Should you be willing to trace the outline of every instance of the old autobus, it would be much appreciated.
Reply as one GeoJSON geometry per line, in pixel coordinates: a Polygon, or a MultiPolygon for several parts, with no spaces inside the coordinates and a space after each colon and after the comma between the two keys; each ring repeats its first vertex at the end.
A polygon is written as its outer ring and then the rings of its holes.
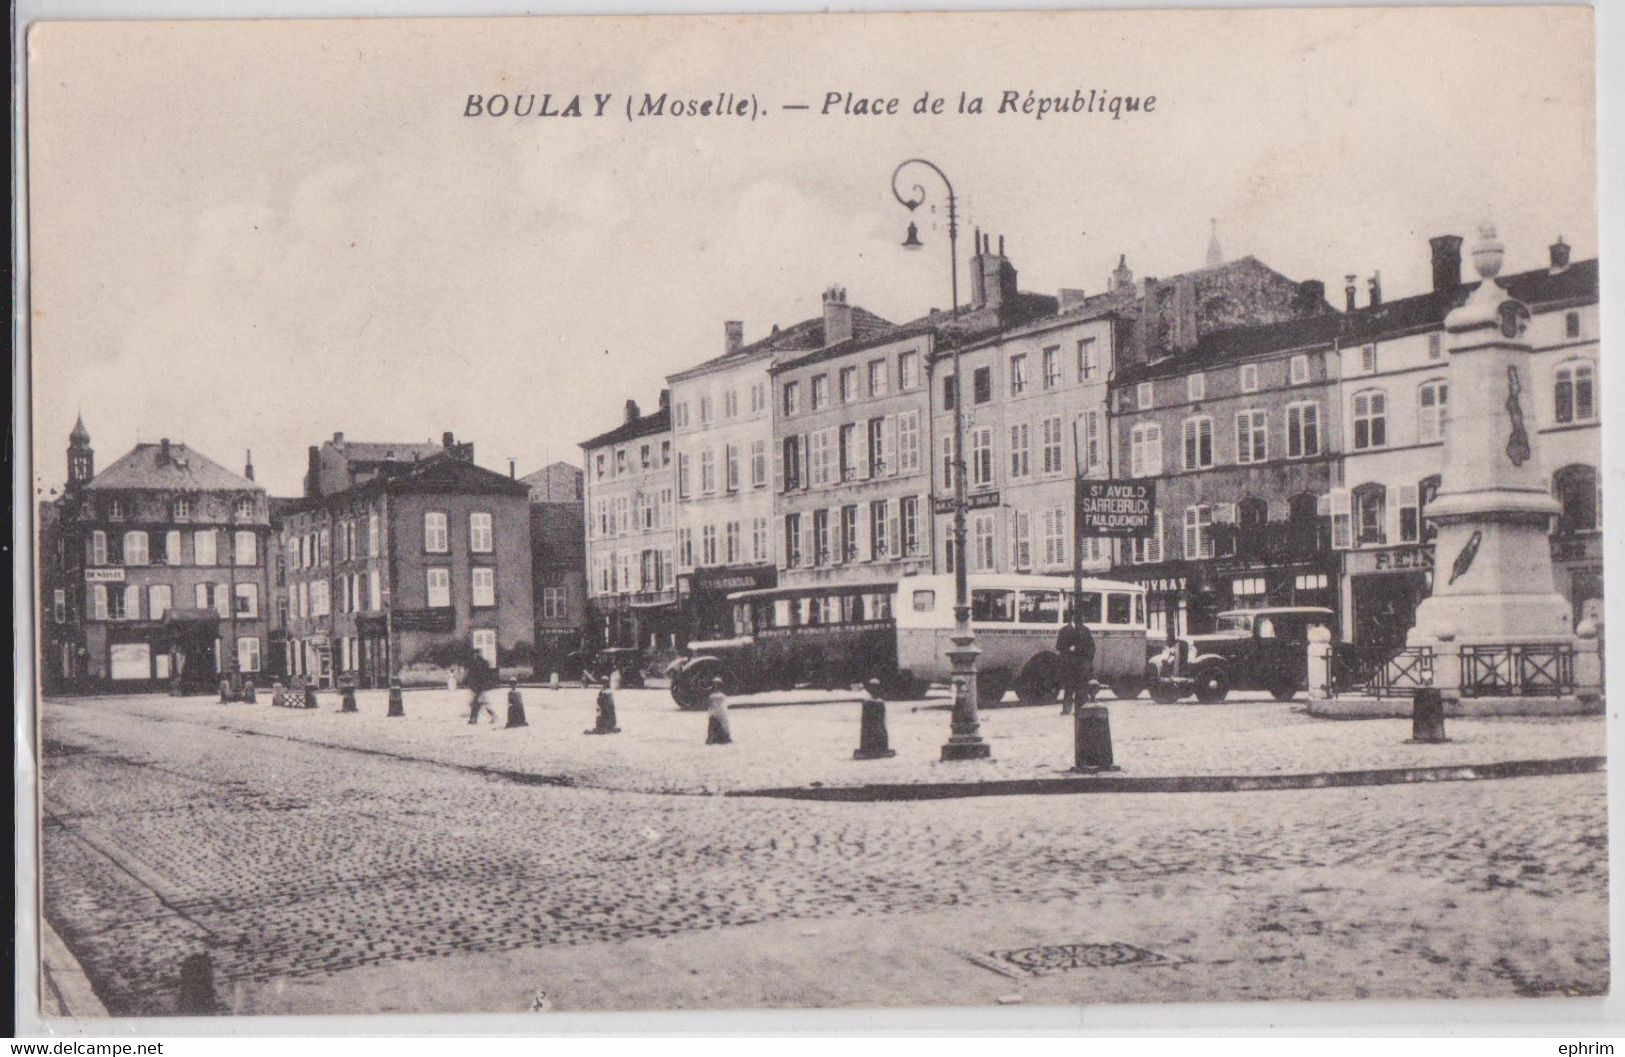
{"type": "MultiPolygon", "coordinates": [[[[714,678],[732,695],[798,687],[841,688],[878,678],[888,699],[920,698],[932,684],[948,682],[950,667],[946,654],[953,625],[953,577],[920,575],[899,581],[773,588],[732,594],[734,636],[690,643],[685,657],[672,667],[672,694],[682,708],[701,708],[714,678]]],[[[973,626],[980,650],[978,696],[981,704],[996,704],[1010,690],[1028,704],[1056,700],[1064,675],[1054,648],[1058,632],[1071,611],[1071,579],[1063,577],[974,575],[969,578],[973,626]]],[[[1126,582],[1088,579],[1083,584],[1083,617],[1096,643],[1095,676],[1121,696],[1134,696],[1145,686],[1146,650],[1144,590],[1126,582]]]]}

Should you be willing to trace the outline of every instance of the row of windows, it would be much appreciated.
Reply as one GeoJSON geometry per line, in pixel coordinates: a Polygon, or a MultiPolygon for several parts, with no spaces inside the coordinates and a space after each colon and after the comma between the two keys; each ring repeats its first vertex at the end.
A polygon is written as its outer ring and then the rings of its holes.
{"type": "MultiPolygon", "coordinates": [[[[115,643],[109,646],[109,678],[118,681],[168,680],[172,674],[172,655],[168,652],[154,652],[150,644],[143,642],[115,643]]],[[[260,640],[252,635],[236,638],[237,671],[244,674],[258,673],[261,667],[260,640]]],[[[216,672],[223,672],[227,655],[224,642],[216,637],[214,654],[216,672]]],[[[71,668],[64,657],[64,675],[71,668]]]]}
{"type": "Polygon", "coordinates": [[[845,405],[865,398],[874,399],[891,395],[894,376],[898,394],[919,388],[921,378],[919,353],[911,350],[898,354],[894,368],[890,358],[870,359],[862,369],[855,365],[840,368],[835,374],[833,384],[829,373],[821,373],[805,379],[805,399],[802,379],[791,379],[783,382],[781,402],[784,417],[792,417],[804,411],[817,412],[830,408],[833,399],[845,405]]]}
{"type": "MultiPolygon", "coordinates": [[[[711,392],[705,392],[697,397],[693,411],[697,413],[691,416],[691,406],[688,400],[678,401],[673,408],[673,427],[680,430],[688,428],[692,420],[703,428],[718,420],[718,403],[711,392]]],[[[741,416],[739,391],[735,386],[722,390],[720,404],[720,416],[723,421],[735,420],[741,416]]],[[[767,411],[767,381],[752,382],[748,389],[748,414],[753,416],[767,411]]],[[[651,469],[649,445],[642,445],[642,469],[651,469]]]]}
{"type": "Polygon", "coordinates": [[[701,566],[729,565],[747,561],[757,563],[769,561],[769,520],[765,517],[758,517],[751,520],[747,539],[743,522],[736,520],[728,521],[720,525],[704,525],[698,531],[698,549],[693,528],[683,527],[676,532],[678,564],[685,569],[701,566]]]}
{"type": "Polygon", "coordinates": [[[780,490],[786,492],[835,486],[844,483],[919,472],[921,468],[921,433],[919,411],[910,411],[894,416],[883,416],[783,438],[780,467],[780,490]]]}
{"type": "MultiPolygon", "coordinates": [[[[174,605],[172,586],[167,584],[124,585],[91,584],[89,588],[89,619],[97,621],[159,621],[174,605]],[[143,614],[143,595],[146,603],[143,614]]],[[[259,584],[250,582],[232,585],[223,583],[196,583],[192,602],[195,608],[216,610],[222,618],[253,619],[259,617],[259,584]]],[[[59,611],[57,620],[63,619],[63,614],[59,611]]]]}
{"type": "Polygon", "coordinates": [[[787,568],[812,567],[923,556],[922,517],[924,502],[921,497],[907,496],[896,500],[884,499],[832,508],[786,514],[782,520],[784,546],[783,565],[787,568]]]}
{"type": "MultiPolygon", "coordinates": [[[[633,470],[634,446],[625,445],[615,449],[613,453],[601,451],[594,455],[593,471],[595,480],[603,480],[624,476],[633,470]]],[[[654,441],[644,442],[636,446],[635,455],[639,472],[670,466],[672,453],[671,440],[660,440],[657,447],[654,441]]],[[[685,421],[677,424],[686,426],[686,404],[678,406],[684,413],[685,421]]]]}
{"type": "MultiPolygon", "coordinates": [[[[1284,457],[1293,459],[1317,456],[1322,452],[1322,433],[1318,403],[1304,402],[1287,405],[1284,410],[1285,444],[1284,457]]],[[[1237,464],[1253,464],[1268,461],[1270,457],[1270,415],[1265,409],[1248,409],[1235,413],[1232,454],[1237,464]]],[[[1212,467],[1218,462],[1213,418],[1206,415],[1196,415],[1183,420],[1181,431],[1178,468],[1187,471],[1212,467]]],[[[1131,428],[1129,442],[1129,472],[1131,476],[1155,476],[1164,472],[1162,425],[1158,423],[1140,423],[1131,428]]]]}
{"type": "MultiPolygon", "coordinates": [[[[698,494],[707,495],[738,492],[742,489],[747,472],[750,488],[763,488],[767,486],[768,444],[767,440],[753,440],[751,444],[748,466],[742,462],[742,446],[729,444],[720,449],[705,449],[699,453],[698,494]]],[[[690,452],[678,453],[677,488],[679,497],[686,498],[695,494],[694,460],[690,452]]]]}
{"type": "MultiPolygon", "coordinates": [[[[109,520],[123,520],[134,515],[135,503],[126,497],[112,497],[104,501],[100,511],[109,520]]],[[[178,521],[189,521],[196,510],[196,505],[193,499],[182,496],[171,501],[169,508],[171,520],[178,521]]],[[[252,519],[255,514],[255,499],[245,496],[237,498],[233,503],[232,510],[235,517],[241,519],[252,519]]]]}
{"type": "Polygon", "coordinates": [[[671,527],[673,506],[672,489],[664,488],[657,492],[643,492],[606,499],[595,500],[588,524],[588,531],[592,538],[604,538],[671,527]]]}
{"type": "MultiPolygon", "coordinates": [[[[1366,374],[1376,374],[1379,369],[1379,348],[1375,342],[1360,347],[1360,372],[1366,374]]],[[[1564,340],[1574,340],[1583,337],[1581,313],[1577,310],[1570,310],[1564,314],[1564,340]]],[[[1442,335],[1436,331],[1427,335],[1427,358],[1431,361],[1443,360],[1444,355],[1442,335]]]]}
{"type": "Polygon", "coordinates": [[[185,533],[179,530],[171,530],[161,534],[150,534],[143,530],[132,530],[117,535],[98,530],[91,533],[89,562],[94,566],[119,565],[130,566],[171,565],[215,566],[225,564],[252,566],[259,564],[257,532],[239,529],[234,535],[229,563],[220,552],[218,529],[200,529],[191,532],[191,561],[187,562],[184,546],[185,533]]]}
{"type": "MultiPolygon", "coordinates": [[[[326,567],[330,559],[332,535],[326,527],[315,532],[284,536],[283,546],[291,569],[326,567]]],[[[338,523],[338,560],[342,562],[362,557],[377,557],[380,553],[380,523],[377,514],[370,514],[365,525],[365,552],[362,548],[361,527],[359,521],[343,520],[338,523]]],[[[438,511],[428,511],[423,517],[423,548],[425,553],[450,553],[448,514],[438,511]]],[[[470,551],[474,553],[490,553],[494,550],[493,516],[488,512],[471,512],[469,516],[468,538],[470,551]]]]}
{"type": "MultiPolygon", "coordinates": [[[[1034,511],[1018,509],[1009,511],[1007,529],[1010,567],[1018,571],[1044,570],[1057,571],[1069,569],[1072,564],[1069,530],[1070,508],[1066,506],[1052,506],[1034,511]]],[[[997,515],[992,512],[972,512],[967,519],[967,545],[970,558],[969,571],[978,573],[998,571],[997,515]]],[[[1108,556],[1108,543],[1099,539],[1080,540],[1083,550],[1080,558],[1087,564],[1099,564],[1108,556]]],[[[944,539],[945,571],[955,571],[956,555],[951,533],[944,539]]]]}
{"type": "Polygon", "coordinates": [[[601,595],[671,591],[675,586],[676,570],[671,547],[598,555],[594,562],[591,585],[595,593],[601,595]]]}
{"type": "MultiPolygon", "coordinates": [[[[1019,422],[1007,426],[1007,481],[1016,482],[1042,477],[1053,477],[1073,473],[1072,460],[1068,456],[1063,416],[1045,416],[1033,423],[1019,422]]],[[[1102,469],[1104,464],[1104,442],[1101,413],[1091,410],[1076,416],[1072,441],[1079,463],[1078,472],[1089,474],[1102,469]]],[[[973,427],[968,431],[969,455],[967,462],[969,487],[980,487],[995,483],[996,468],[1000,461],[993,429],[989,427],[973,427]]],[[[940,480],[945,491],[954,488],[955,456],[953,437],[950,433],[940,439],[940,480]]]]}
{"type": "MultiPolygon", "coordinates": [[[[1246,363],[1236,367],[1238,391],[1242,393],[1256,393],[1261,387],[1261,369],[1274,369],[1275,364],[1246,363]]],[[[1285,375],[1282,380],[1286,385],[1295,386],[1307,384],[1311,380],[1310,361],[1308,354],[1299,354],[1288,358],[1285,375]]],[[[1195,403],[1207,399],[1206,390],[1207,372],[1196,371],[1184,376],[1185,384],[1184,402],[1195,403]]],[[[1136,384],[1133,410],[1149,410],[1155,406],[1154,382],[1147,381],[1136,384]]]]}

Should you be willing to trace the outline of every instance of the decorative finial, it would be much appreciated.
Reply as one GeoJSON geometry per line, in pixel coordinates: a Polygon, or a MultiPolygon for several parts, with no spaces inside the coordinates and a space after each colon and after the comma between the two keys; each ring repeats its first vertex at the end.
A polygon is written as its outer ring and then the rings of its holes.
{"type": "Polygon", "coordinates": [[[1496,227],[1492,221],[1486,220],[1478,226],[1479,241],[1473,246],[1472,255],[1475,267],[1479,274],[1486,282],[1492,280],[1499,274],[1504,260],[1504,247],[1497,237],[1496,227]]]}

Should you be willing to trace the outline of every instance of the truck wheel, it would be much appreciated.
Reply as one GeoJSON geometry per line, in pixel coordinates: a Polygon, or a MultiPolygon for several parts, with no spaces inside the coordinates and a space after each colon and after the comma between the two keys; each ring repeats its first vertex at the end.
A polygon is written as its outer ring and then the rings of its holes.
{"type": "Polygon", "coordinates": [[[978,673],[977,685],[978,695],[978,707],[991,707],[1000,704],[1011,682],[1008,671],[1000,669],[978,673]]]}
{"type": "Polygon", "coordinates": [[[1027,662],[1015,684],[1018,700],[1024,705],[1036,705],[1053,704],[1058,700],[1063,688],[1063,669],[1059,657],[1052,653],[1045,652],[1036,655],[1027,662]]]}
{"type": "Polygon", "coordinates": [[[682,709],[693,711],[707,708],[712,680],[720,676],[724,679],[724,693],[730,692],[730,684],[723,666],[716,660],[700,660],[685,667],[673,684],[672,695],[682,709]]]}
{"type": "Polygon", "coordinates": [[[1143,680],[1131,679],[1119,679],[1108,684],[1113,694],[1118,700],[1132,700],[1138,697],[1145,687],[1143,680]]]}
{"type": "Polygon", "coordinates": [[[1151,697],[1155,703],[1167,705],[1177,703],[1182,695],[1178,686],[1172,680],[1160,679],[1151,685],[1151,697]]]}
{"type": "Polygon", "coordinates": [[[1226,698],[1229,689],[1227,675],[1221,668],[1210,667],[1197,674],[1194,679],[1197,699],[1204,704],[1214,704],[1222,702],[1226,698]]]}
{"type": "Polygon", "coordinates": [[[1271,688],[1270,693],[1275,700],[1281,702],[1285,702],[1293,700],[1297,692],[1297,687],[1294,683],[1283,682],[1271,688]]]}

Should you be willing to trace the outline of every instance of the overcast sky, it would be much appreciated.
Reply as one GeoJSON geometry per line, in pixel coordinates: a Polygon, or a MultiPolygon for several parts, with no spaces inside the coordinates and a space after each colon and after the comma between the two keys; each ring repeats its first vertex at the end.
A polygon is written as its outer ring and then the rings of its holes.
{"type": "Polygon", "coordinates": [[[1213,216],[1227,257],[1251,254],[1294,279],[1321,278],[1338,304],[1344,273],[1380,270],[1388,297],[1420,292],[1429,284],[1427,237],[1497,221],[1512,272],[1544,263],[1547,244],[1562,233],[1580,258],[1596,254],[1592,46],[1585,8],[774,18],[53,25],[30,38],[34,400],[37,483],[60,486],[67,432],[81,409],[104,467],[141,440],[180,439],[236,470],[251,447],[260,480],[275,494],[297,493],[308,446],[340,430],[354,440],[472,439],[481,465],[526,473],[553,459],[579,460],[578,441],[617,424],[627,397],[652,407],[665,375],[721,352],[724,319],[744,319],[747,341],[818,312],[821,289],[839,282],[853,302],[899,322],[948,302],[947,247],[940,214],[920,218],[925,253],[898,249],[908,217],[889,191],[894,165],[922,154],[947,170],[963,200],[963,258],[976,224],[1002,236],[1025,289],[1102,288],[1120,253],[1138,275],[1166,276],[1201,265],[1213,216]],[[960,90],[996,103],[1005,90],[1069,96],[1076,89],[1158,98],[1153,114],[958,117],[960,90]],[[592,92],[613,93],[605,119],[466,118],[469,93],[581,94],[589,114],[592,92]],[[627,123],[623,99],[644,93],[756,95],[761,119],[686,118],[627,123]],[[902,99],[896,117],[824,117],[817,112],[828,90],[902,99]],[[945,116],[906,113],[926,90],[948,98],[945,116]]]}

